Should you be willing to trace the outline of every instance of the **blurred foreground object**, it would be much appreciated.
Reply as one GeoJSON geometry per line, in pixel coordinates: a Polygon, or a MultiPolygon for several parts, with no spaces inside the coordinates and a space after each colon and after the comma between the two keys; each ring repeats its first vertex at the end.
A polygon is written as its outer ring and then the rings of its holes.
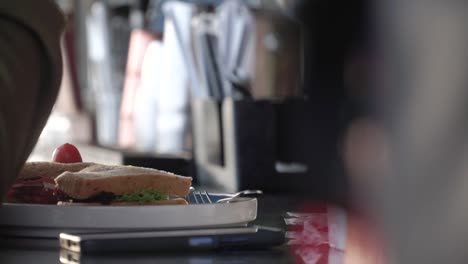
{"type": "Polygon", "coordinates": [[[468,3],[463,1],[423,1],[383,0],[379,2],[377,15],[379,30],[378,40],[383,63],[377,85],[385,94],[379,98],[385,118],[385,125],[388,129],[390,152],[389,165],[385,173],[372,177],[373,191],[369,204],[384,227],[385,235],[389,238],[391,262],[401,264],[412,263],[467,263],[466,245],[468,241],[468,179],[467,174],[468,144],[468,74],[468,58],[467,54],[468,40],[468,3]]]}
{"type": "Polygon", "coordinates": [[[0,55],[0,191],[0,201],[20,170],[34,146],[45,124],[54,104],[58,91],[62,74],[62,63],[60,49],[60,39],[65,21],[63,15],[53,1],[46,1],[22,0],[20,1],[1,1],[0,6],[0,55]]]}

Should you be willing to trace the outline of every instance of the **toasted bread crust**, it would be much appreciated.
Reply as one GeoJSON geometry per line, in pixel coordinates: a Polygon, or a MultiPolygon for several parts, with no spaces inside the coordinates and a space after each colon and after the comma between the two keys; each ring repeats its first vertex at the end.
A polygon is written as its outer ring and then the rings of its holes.
{"type": "Polygon", "coordinates": [[[65,171],[76,172],[91,166],[95,165],[95,163],[77,162],[79,163],[69,163],[47,162],[26,162],[22,169],[19,173],[17,179],[23,180],[25,179],[29,179],[43,177],[54,179],[55,178],[65,171]]]}
{"type": "Polygon", "coordinates": [[[130,193],[142,189],[152,188],[158,190],[167,195],[180,196],[187,196],[193,178],[176,175],[171,173],[153,169],[129,166],[119,166],[95,165],[78,172],[64,172],[55,179],[56,183],[61,190],[74,199],[86,199],[96,195],[102,192],[110,192],[119,195],[130,193]]]}
{"type": "Polygon", "coordinates": [[[149,202],[141,204],[137,202],[114,202],[107,205],[106,203],[106,205],[99,203],[84,203],[64,202],[58,202],[57,205],[70,206],[123,206],[146,206],[153,205],[151,206],[158,205],[186,205],[189,203],[184,199],[180,198],[176,198],[178,199],[164,200],[149,202]]]}

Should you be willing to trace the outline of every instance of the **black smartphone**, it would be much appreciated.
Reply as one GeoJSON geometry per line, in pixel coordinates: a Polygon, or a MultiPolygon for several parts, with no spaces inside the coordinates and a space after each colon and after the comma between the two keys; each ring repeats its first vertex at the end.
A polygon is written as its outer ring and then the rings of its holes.
{"type": "Polygon", "coordinates": [[[166,251],[209,250],[233,248],[238,249],[247,248],[245,249],[267,248],[282,245],[285,241],[284,231],[280,229],[260,226],[248,226],[244,227],[237,227],[215,228],[185,230],[135,231],[131,232],[127,231],[113,232],[87,233],[62,233],[59,238],[61,248],[74,252],[78,252],[82,254],[100,254],[124,252],[134,252],[155,251],[162,250],[166,251]]]}

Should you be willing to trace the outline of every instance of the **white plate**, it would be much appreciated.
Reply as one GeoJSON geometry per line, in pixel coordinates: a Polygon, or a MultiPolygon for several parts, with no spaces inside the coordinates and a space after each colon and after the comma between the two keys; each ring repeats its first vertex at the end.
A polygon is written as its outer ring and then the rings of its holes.
{"type": "Polygon", "coordinates": [[[84,231],[110,229],[175,229],[245,225],[257,218],[257,200],[253,198],[230,203],[176,205],[154,206],[67,206],[24,204],[6,204],[0,205],[0,234],[9,235],[35,237],[56,237],[61,232],[75,230],[84,231]]]}

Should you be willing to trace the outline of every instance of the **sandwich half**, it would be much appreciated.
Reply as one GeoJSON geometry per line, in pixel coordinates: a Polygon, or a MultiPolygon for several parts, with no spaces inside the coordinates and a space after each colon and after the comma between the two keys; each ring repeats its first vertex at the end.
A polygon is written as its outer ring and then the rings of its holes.
{"type": "Polygon", "coordinates": [[[19,173],[15,182],[8,191],[6,200],[7,202],[24,203],[53,204],[57,204],[57,199],[54,194],[55,190],[55,183],[54,179],[59,175],[67,171],[70,172],[76,172],[96,164],[94,163],[86,163],[82,162],[76,163],[41,162],[27,162],[19,173]]]}
{"type": "Polygon", "coordinates": [[[114,166],[96,164],[75,172],[69,171],[61,173],[55,180],[57,192],[60,192],[59,199],[61,205],[87,204],[121,205],[147,205],[170,204],[188,204],[184,198],[188,195],[192,181],[192,177],[186,177],[163,171],[154,169],[130,166],[114,166]]]}

